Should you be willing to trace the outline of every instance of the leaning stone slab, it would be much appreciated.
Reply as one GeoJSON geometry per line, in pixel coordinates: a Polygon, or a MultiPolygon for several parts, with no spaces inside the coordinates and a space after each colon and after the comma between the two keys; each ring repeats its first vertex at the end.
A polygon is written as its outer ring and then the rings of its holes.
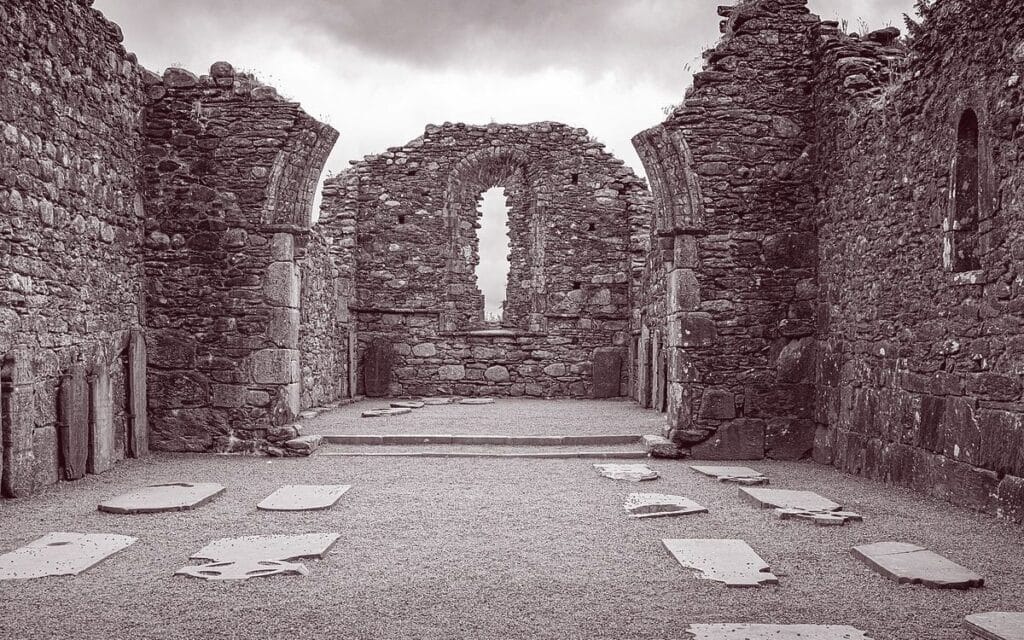
{"type": "Polygon", "coordinates": [[[658,473],[647,466],[643,464],[609,464],[595,464],[594,466],[600,474],[605,477],[617,480],[641,481],[654,480],[659,477],[658,473]]]}
{"type": "Polygon", "coordinates": [[[761,624],[693,624],[688,629],[694,640],[870,640],[866,633],[853,627],[842,625],[783,625],[761,624]]]}
{"type": "Polygon", "coordinates": [[[842,505],[836,503],[813,492],[807,491],[739,487],[740,496],[763,508],[792,509],[823,512],[836,511],[842,509],[842,505]]]}
{"type": "Polygon", "coordinates": [[[113,468],[116,446],[116,435],[113,422],[113,405],[112,386],[109,374],[109,369],[105,352],[101,353],[95,365],[95,372],[90,383],[89,439],[87,469],[90,474],[102,474],[113,468]]]}
{"type": "Polygon", "coordinates": [[[716,478],[720,481],[734,483],[748,486],[761,485],[769,484],[769,478],[760,472],[750,468],[742,466],[722,466],[690,465],[691,469],[700,474],[716,478]]]}
{"type": "Polygon", "coordinates": [[[366,418],[383,417],[387,417],[401,415],[411,413],[412,409],[408,408],[381,408],[364,411],[361,413],[361,417],[366,418]]]}
{"type": "Polygon", "coordinates": [[[293,563],[277,560],[240,560],[236,561],[224,561],[184,567],[176,571],[174,575],[182,575],[209,580],[244,580],[256,577],[268,577],[276,575],[308,575],[308,569],[302,563],[293,563]]]}
{"type": "Polygon", "coordinates": [[[90,392],[83,365],[77,364],[61,379],[58,406],[58,429],[64,475],[67,480],[80,479],[86,475],[89,452],[89,412],[90,392]]]}
{"type": "Polygon", "coordinates": [[[88,534],[59,532],[48,534],[16,550],[0,556],[0,580],[29,579],[52,576],[77,575],[98,564],[108,557],[136,542],[137,538],[112,534],[88,534]]]}
{"type": "Polygon", "coordinates": [[[282,560],[294,560],[306,558],[322,558],[341,536],[336,533],[317,533],[294,535],[261,535],[219,539],[209,543],[191,557],[195,559],[204,559],[216,562],[229,561],[282,560]]]}
{"type": "Polygon", "coordinates": [[[971,633],[987,640],[1024,640],[1024,612],[991,612],[970,615],[966,617],[966,626],[971,633]]]}
{"type": "Polygon", "coordinates": [[[126,514],[137,514],[182,511],[196,508],[208,502],[226,490],[223,486],[215,483],[170,483],[150,486],[112,498],[98,505],[98,510],[109,513],[126,514]]]}
{"type": "Polygon", "coordinates": [[[465,398],[459,401],[459,404],[468,405],[477,405],[494,404],[495,400],[492,398],[482,397],[480,398],[465,398]]]}
{"type": "Polygon", "coordinates": [[[425,407],[425,402],[419,401],[405,400],[400,401],[395,401],[390,403],[390,407],[392,408],[419,409],[425,407]]]}
{"type": "Polygon", "coordinates": [[[702,578],[725,583],[729,587],[757,587],[767,584],[778,584],[778,578],[770,572],[770,568],[745,541],[732,539],[662,539],[663,544],[681,565],[699,572],[702,578]]]}
{"type": "Polygon", "coordinates": [[[625,509],[634,518],[646,518],[685,515],[708,512],[707,508],[685,497],[652,493],[633,493],[628,496],[625,505],[625,509]]]}
{"type": "Polygon", "coordinates": [[[350,489],[352,485],[285,485],[277,490],[258,504],[257,509],[268,511],[307,511],[328,509],[338,502],[344,493],[350,489]]]}
{"type": "Polygon", "coordinates": [[[937,589],[965,589],[983,586],[984,580],[981,576],[929,550],[910,544],[895,542],[881,542],[852,548],[852,554],[879,573],[900,583],[918,584],[937,589]]]}

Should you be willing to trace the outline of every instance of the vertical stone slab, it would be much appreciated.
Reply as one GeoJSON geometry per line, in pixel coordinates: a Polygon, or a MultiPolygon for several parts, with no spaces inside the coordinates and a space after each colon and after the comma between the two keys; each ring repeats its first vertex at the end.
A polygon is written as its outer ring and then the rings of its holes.
{"type": "Polygon", "coordinates": [[[147,393],[146,379],[147,371],[147,355],[145,339],[141,331],[133,331],[130,337],[128,363],[129,374],[128,381],[128,417],[129,421],[127,449],[128,455],[133,458],[138,458],[147,454],[149,449],[148,436],[147,393]]]}
{"type": "Polygon", "coordinates": [[[61,380],[58,408],[59,414],[58,432],[65,480],[81,479],[86,474],[89,451],[89,390],[83,365],[77,363],[61,380]]]}
{"type": "Polygon", "coordinates": [[[4,361],[0,378],[3,382],[2,400],[3,426],[3,473],[0,488],[4,496],[16,498],[29,496],[34,487],[34,461],[33,434],[35,418],[34,384],[29,355],[27,349],[18,349],[4,361]]]}
{"type": "Polygon", "coordinates": [[[90,387],[90,437],[87,467],[88,472],[94,474],[104,473],[113,467],[116,447],[113,420],[112,388],[110,379],[108,362],[104,354],[98,358],[90,387]]]}
{"type": "Polygon", "coordinates": [[[393,352],[391,344],[383,339],[375,339],[368,345],[363,357],[363,364],[364,392],[367,397],[382,397],[388,395],[393,365],[393,352]]]}
{"type": "Polygon", "coordinates": [[[613,347],[595,349],[592,358],[592,380],[593,388],[592,393],[594,398],[612,398],[621,396],[621,381],[623,357],[621,349],[613,347]]]}

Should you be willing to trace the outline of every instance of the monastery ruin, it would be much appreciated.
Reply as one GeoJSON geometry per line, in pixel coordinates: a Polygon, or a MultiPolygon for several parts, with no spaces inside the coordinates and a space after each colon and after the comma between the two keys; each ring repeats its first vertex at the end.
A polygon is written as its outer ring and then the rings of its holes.
{"type": "Polygon", "coordinates": [[[633,138],[647,174],[646,182],[581,129],[562,123],[426,125],[421,137],[359,161],[326,183],[317,224],[311,207],[324,163],[339,134],[249,75],[218,61],[202,76],[180,69],[151,73],[121,46],[121,30],[83,0],[0,2],[0,357],[2,361],[2,496],[21,499],[48,485],[110,470],[119,460],[153,451],[287,453],[281,439],[302,410],[356,398],[448,395],[629,399],[666,413],[657,455],[705,460],[805,459],[1024,522],[1024,243],[1023,4],[1006,0],[940,0],[920,4],[921,21],[856,36],[810,13],[803,0],[748,0],[720,9],[722,36],[674,113],[633,138]],[[510,274],[502,323],[486,323],[477,279],[479,196],[494,186],[509,195],[510,274]]]}

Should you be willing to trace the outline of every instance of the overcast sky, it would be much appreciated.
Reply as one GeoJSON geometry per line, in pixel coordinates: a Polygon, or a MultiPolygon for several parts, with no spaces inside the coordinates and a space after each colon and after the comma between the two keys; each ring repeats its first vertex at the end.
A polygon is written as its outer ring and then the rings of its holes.
{"type": "MultiPolygon", "coordinates": [[[[680,102],[693,72],[701,68],[701,52],[715,43],[719,35],[716,8],[722,0],[95,0],[94,6],[123,27],[127,49],[136,52],[141,63],[157,73],[172,65],[205,74],[213,61],[226,60],[276,87],[282,95],[302,103],[307,112],[337,128],[342,135],[326,167],[331,174],[344,169],[349,161],[419,137],[426,124],[446,121],[485,124],[491,121],[517,123],[551,120],[585,128],[642,175],[643,169],[629,141],[634,134],[663,120],[663,107],[680,102]]],[[[809,6],[824,19],[846,19],[851,30],[903,25],[901,15],[912,10],[913,0],[809,0],[809,6]]],[[[485,286],[491,290],[505,286],[501,275],[485,286]]],[[[504,259],[504,251],[481,251],[488,258],[504,259]]],[[[492,291],[488,307],[496,305],[492,291]]]]}

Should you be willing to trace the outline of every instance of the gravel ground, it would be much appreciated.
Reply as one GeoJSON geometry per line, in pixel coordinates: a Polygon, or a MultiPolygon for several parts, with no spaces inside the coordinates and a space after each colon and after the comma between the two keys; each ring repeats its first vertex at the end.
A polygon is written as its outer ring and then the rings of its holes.
{"type": "Polygon", "coordinates": [[[651,434],[660,433],[664,422],[664,414],[640,408],[634,403],[623,400],[550,400],[497,398],[493,405],[450,405],[428,406],[400,416],[377,418],[361,418],[361,412],[371,409],[389,407],[387,399],[370,399],[325,411],[315,418],[302,420],[304,433],[313,434],[474,434],[529,435],[651,434]]]}
{"type": "Polygon", "coordinates": [[[679,638],[686,623],[731,622],[853,624],[877,639],[967,639],[962,617],[972,612],[1020,609],[1024,603],[1024,528],[812,464],[764,462],[751,465],[771,475],[774,487],[812,489],[865,515],[866,523],[823,529],[801,522],[781,522],[738,497],[738,488],[694,473],[682,462],[649,461],[663,478],[639,484],[602,479],[587,460],[408,459],[339,458],[279,459],[165,454],[122,463],[108,474],[50,488],[32,500],[0,502],[0,550],[10,550],[51,531],[106,532],[138,536],[139,542],[78,577],[0,582],[0,638],[136,639],[141,638],[465,638],[650,639],[679,638]],[[207,541],[222,536],[339,531],[341,539],[324,560],[305,561],[311,575],[219,584],[170,575],[207,541]],[[848,554],[852,545],[895,539],[925,546],[985,575],[986,588],[964,592],[898,585],[875,574],[848,554]],[[660,538],[742,537],[769,562],[782,583],[778,586],[739,591],[693,577],[662,548],[660,538]],[[140,485],[179,480],[220,482],[229,490],[195,512],[120,517],[95,511],[97,502],[140,485]],[[285,483],[342,483],[355,485],[331,511],[305,513],[257,513],[255,503],[285,483]],[[627,518],[621,504],[632,490],[685,494],[710,508],[710,514],[638,521],[627,518]]]}
{"type": "MultiPolygon", "coordinates": [[[[506,455],[531,455],[541,457],[568,456],[584,454],[624,454],[626,458],[641,454],[646,455],[641,445],[596,445],[574,446],[549,445],[539,446],[491,445],[445,445],[425,444],[423,445],[324,445],[317,451],[316,456],[325,456],[345,454],[390,455],[412,454],[421,455],[457,455],[464,454],[501,456],[506,455]]],[[[647,460],[638,460],[641,464],[647,460]]]]}

